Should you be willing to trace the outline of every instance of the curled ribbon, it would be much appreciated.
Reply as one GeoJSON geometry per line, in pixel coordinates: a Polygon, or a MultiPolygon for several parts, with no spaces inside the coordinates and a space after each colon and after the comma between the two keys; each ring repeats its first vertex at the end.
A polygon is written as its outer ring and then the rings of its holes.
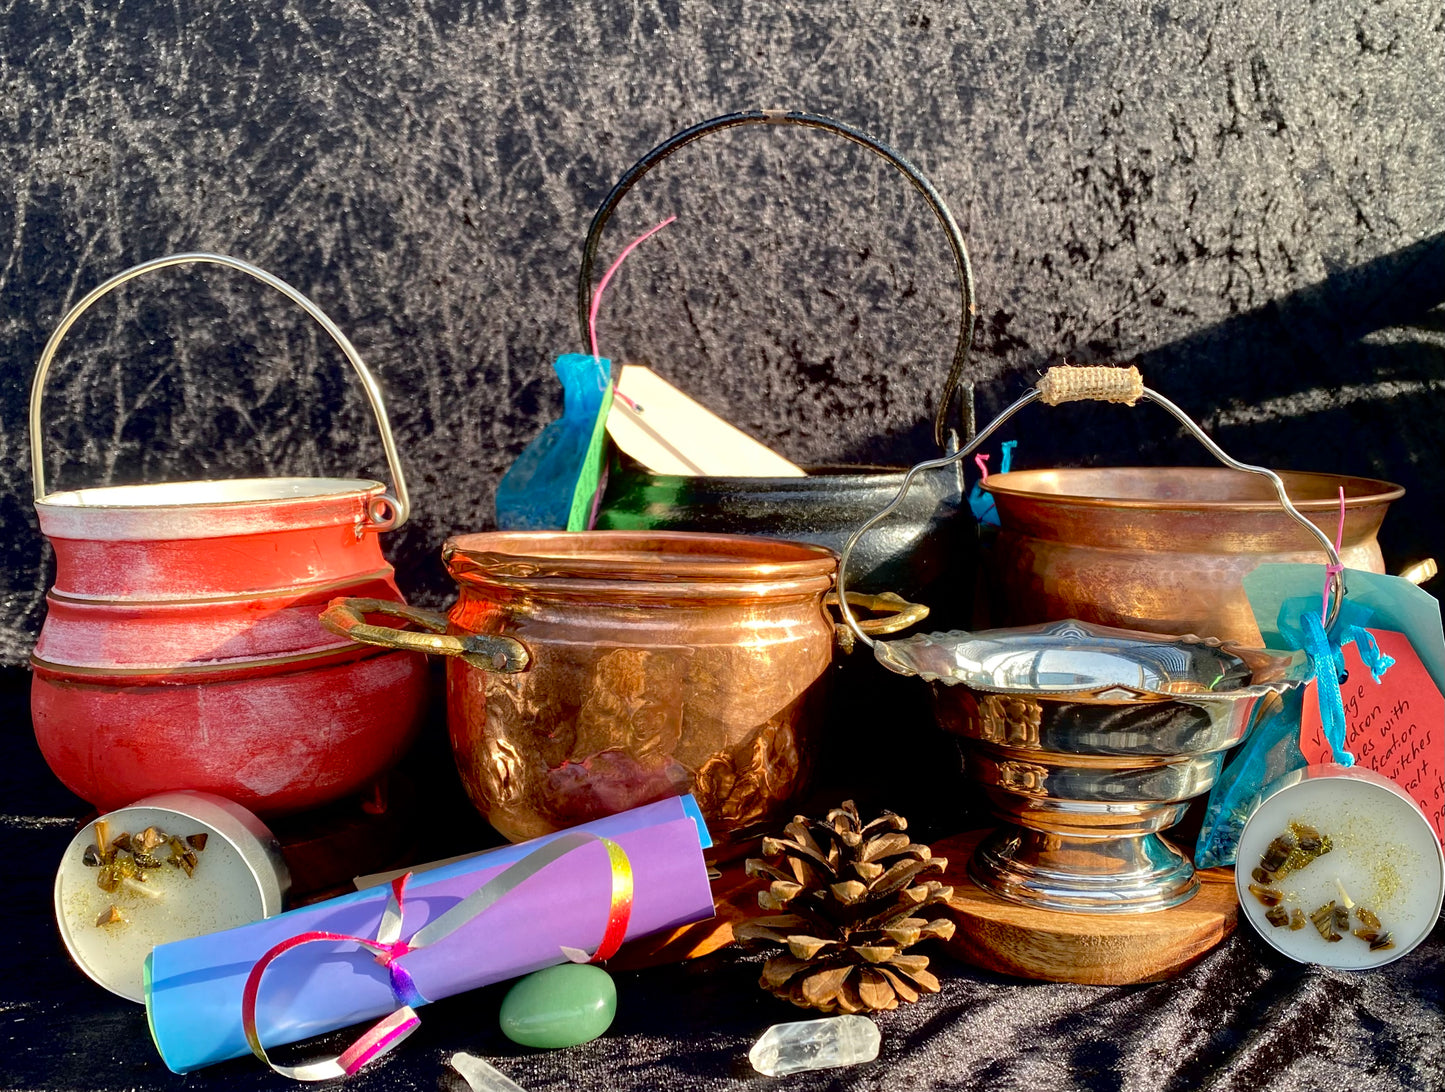
{"type": "MultiPolygon", "coordinates": [[[[982,524],[998,527],[1000,523],[993,497],[982,489],[982,484],[989,476],[986,464],[988,456],[983,454],[976,454],[975,460],[980,472],[980,480],[973,485],[968,497],[968,503],[976,519],[982,524]]],[[[1013,452],[1018,442],[1013,440],[1002,443],[1001,450],[1000,473],[1008,473],[1011,468],[1013,452]]]]}
{"type": "Polygon", "coordinates": [[[560,951],[570,962],[599,962],[613,956],[625,937],[633,900],[633,872],[626,851],[613,840],[580,831],[561,835],[504,869],[444,913],[420,929],[407,940],[401,940],[405,888],[411,873],[394,879],[375,939],[311,930],[279,942],[254,964],[245,983],[242,1001],[242,1026],[251,1051],[275,1072],[300,1081],[319,1081],[349,1075],[399,1044],[420,1025],[414,1008],[427,1003],[408,971],[398,961],[409,953],[439,941],[479,916],[543,868],[587,844],[601,843],[609,856],[611,887],[607,920],[600,943],[593,952],[563,946],[560,951]],[[295,1066],[282,1066],[270,1061],[260,1040],[256,1009],[263,974],[272,961],[294,948],[314,942],[352,942],[375,954],[377,962],[388,969],[391,989],[400,1007],[369,1029],[339,1056],[295,1066]]]}
{"type": "MultiPolygon", "coordinates": [[[[1341,683],[1346,674],[1342,646],[1344,642],[1327,634],[1320,620],[1311,611],[1300,616],[1303,644],[1311,659],[1316,680],[1322,730],[1338,765],[1353,766],[1356,757],[1346,748],[1348,729],[1345,716],[1341,683]]],[[[1394,664],[1394,659],[1380,650],[1373,634],[1360,626],[1348,626],[1346,640],[1354,640],[1363,663],[1377,685],[1388,668],[1394,664]]]]}

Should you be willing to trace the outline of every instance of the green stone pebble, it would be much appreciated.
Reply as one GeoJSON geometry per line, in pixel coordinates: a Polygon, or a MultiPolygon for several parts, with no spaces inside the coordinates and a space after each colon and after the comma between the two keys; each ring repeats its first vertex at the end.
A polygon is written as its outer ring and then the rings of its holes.
{"type": "Polygon", "coordinates": [[[590,1042],[608,1029],[616,1013],[616,987],[609,974],[600,967],[584,964],[564,964],[535,972],[520,979],[507,993],[500,1007],[500,1029],[512,1041],[525,1046],[541,1048],[563,1048],[590,1042]]]}

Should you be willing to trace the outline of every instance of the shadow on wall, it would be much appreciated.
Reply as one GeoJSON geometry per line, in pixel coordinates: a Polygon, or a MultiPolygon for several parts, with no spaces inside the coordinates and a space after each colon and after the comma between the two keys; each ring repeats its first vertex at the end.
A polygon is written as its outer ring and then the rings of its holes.
{"type": "MultiPolygon", "coordinates": [[[[1374,476],[1401,484],[1408,490],[1386,520],[1380,539],[1390,568],[1445,551],[1445,513],[1435,501],[1445,487],[1439,454],[1445,446],[1445,233],[1439,233],[1413,245],[1327,277],[1323,282],[1139,356],[1140,367],[1182,404],[1198,413],[1200,422],[1234,457],[1277,467],[1374,476]]],[[[1176,446],[1193,442],[1177,432],[1176,446]]]]}
{"type": "MultiPolygon", "coordinates": [[[[1445,561],[1445,509],[1435,501],[1445,490],[1445,246],[1445,231],[1362,265],[1334,272],[1323,281],[1134,357],[1148,384],[1189,412],[1234,458],[1275,468],[1372,476],[1404,485],[1407,495],[1393,507],[1379,537],[1391,571],[1430,555],[1445,561]]],[[[1065,465],[1211,465],[1213,457],[1158,407],[1087,406],[1027,408],[984,449],[996,453],[998,441],[1017,439],[1015,469],[1065,465]]],[[[979,425],[985,425],[1059,357],[1035,354],[1006,382],[977,390],[979,425]]],[[[931,457],[929,424],[922,420],[897,442],[896,450],[931,457]]],[[[862,462],[877,455],[878,440],[862,440],[851,454],[862,462]]],[[[1073,358],[1070,363],[1105,363],[1109,357],[1073,358]]]]}
{"type": "Polygon", "coordinates": [[[1445,232],[1365,264],[1331,274],[1324,281],[1140,356],[1140,367],[1180,382],[1180,394],[1199,389],[1216,406],[1205,423],[1217,428],[1272,424],[1357,405],[1429,395],[1445,383],[1445,318],[1439,311],[1445,303],[1445,232]]]}

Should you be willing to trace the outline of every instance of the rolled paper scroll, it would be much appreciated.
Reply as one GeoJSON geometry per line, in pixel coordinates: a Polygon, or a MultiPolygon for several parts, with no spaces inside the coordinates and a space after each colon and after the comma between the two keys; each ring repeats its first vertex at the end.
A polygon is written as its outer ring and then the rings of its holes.
{"type": "Polygon", "coordinates": [[[427,936],[426,928],[488,883],[555,841],[580,832],[596,838],[556,856],[458,927],[451,918],[437,941],[405,950],[390,967],[377,960],[377,948],[351,939],[295,942],[305,934],[335,934],[349,939],[385,936],[384,918],[397,904],[393,886],[372,887],[231,930],[155,947],[146,964],[145,998],[151,1031],[164,1062],[178,1074],[252,1052],[243,1018],[243,998],[254,970],[266,959],[264,981],[253,984],[254,1036],[268,1048],[373,1020],[395,1011],[551,966],[602,948],[609,929],[619,927],[614,884],[619,848],[632,875],[631,903],[623,936],[629,939],[711,917],[713,902],[702,851],[711,842],[691,796],[668,799],[527,842],[497,849],[413,875],[406,886],[398,939],[404,942],[427,936]],[[394,968],[403,970],[411,988],[405,1000],[397,996],[394,968]],[[273,948],[296,945],[277,957],[273,948]]]}

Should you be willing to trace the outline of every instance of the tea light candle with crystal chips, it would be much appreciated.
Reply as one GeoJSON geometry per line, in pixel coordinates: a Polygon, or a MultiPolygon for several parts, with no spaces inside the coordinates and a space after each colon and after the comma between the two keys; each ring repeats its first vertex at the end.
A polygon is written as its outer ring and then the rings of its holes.
{"type": "Polygon", "coordinates": [[[1321,764],[1297,772],[1265,788],[1241,835],[1236,864],[1236,884],[1243,913],[1266,941],[1291,959],[1342,969],[1364,969],[1388,963],[1406,954],[1428,935],[1438,919],[1445,894],[1445,857],[1428,820],[1400,786],[1372,770],[1321,764]]]}
{"type": "Polygon", "coordinates": [[[139,1003],[144,1001],[143,966],[153,946],[240,925],[279,913],[289,884],[289,874],[274,836],[250,811],[228,800],[200,792],[180,791],[154,795],[100,817],[80,830],[65,852],[56,877],[53,902],[62,937],[74,961],[92,979],[114,993],[139,1003]]]}

